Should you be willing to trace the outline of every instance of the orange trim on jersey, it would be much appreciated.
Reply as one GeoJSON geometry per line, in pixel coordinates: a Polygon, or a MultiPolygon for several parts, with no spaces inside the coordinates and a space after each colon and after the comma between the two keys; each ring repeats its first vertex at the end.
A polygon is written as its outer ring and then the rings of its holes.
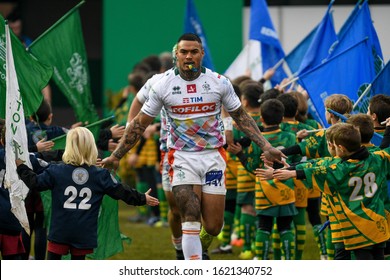
{"type": "Polygon", "coordinates": [[[172,149],[171,148],[168,152],[168,163],[170,167],[169,168],[168,172],[170,183],[172,183],[173,173],[173,168],[172,168],[174,160],[174,154],[176,150],[172,149]]]}

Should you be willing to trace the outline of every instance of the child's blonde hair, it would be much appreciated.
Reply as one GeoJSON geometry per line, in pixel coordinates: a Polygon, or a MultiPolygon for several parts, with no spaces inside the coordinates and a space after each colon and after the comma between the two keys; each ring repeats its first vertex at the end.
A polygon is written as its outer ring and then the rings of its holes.
{"type": "Polygon", "coordinates": [[[65,151],[62,157],[64,163],[73,165],[80,166],[85,164],[89,166],[96,164],[98,153],[94,137],[92,133],[86,128],[82,127],[78,127],[70,130],[67,134],[65,151]]]}

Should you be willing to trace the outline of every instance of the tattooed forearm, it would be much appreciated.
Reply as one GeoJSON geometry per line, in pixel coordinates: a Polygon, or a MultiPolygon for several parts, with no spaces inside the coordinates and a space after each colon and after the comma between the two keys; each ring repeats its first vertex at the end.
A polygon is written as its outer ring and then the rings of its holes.
{"type": "Polygon", "coordinates": [[[254,142],[262,149],[264,150],[265,147],[269,147],[270,145],[269,143],[264,137],[261,133],[256,123],[252,117],[244,110],[242,106],[236,110],[232,112],[230,112],[231,117],[233,118],[240,129],[242,131],[254,142]]]}
{"type": "Polygon", "coordinates": [[[144,132],[147,126],[147,125],[141,123],[140,121],[140,117],[141,113],[130,122],[130,124],[126,127],[125,132],[113,154],[116,158],[120,159],[137,143],[144,132]]]}

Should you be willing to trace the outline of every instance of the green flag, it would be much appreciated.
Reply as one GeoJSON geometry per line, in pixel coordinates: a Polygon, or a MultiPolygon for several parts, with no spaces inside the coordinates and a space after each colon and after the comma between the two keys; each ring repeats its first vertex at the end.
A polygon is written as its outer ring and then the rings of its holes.
{"type": "Polygon", "coordinates": [[[79,121],[92,123],[98,119],[98,114],[92,101],[90,85],[90,79],[86,51],[84,43],[81,22],[78,8],[85,2],[82,1],[72,9],[51,27],[32,43],[29,47],[30,52],[38,59],[44,63],[51,65],[54,69],[53,80],[65,96],[75,112],[76,118],[79,121]]]}
{"type": "MultiPolygon", "coordinates": [[[[14,62],[20,91],[23,100],[24,116],[29,116],[36,112],[41,104],[43,97],[41,90],[47,85],[53,73],[52,67],[43,64],[26,51],[24,46],[19,39],[15,36],[10,29],[11,34],[12,48],[14,58],[14,62]]],[[[5,56],[6,52],[5,47],[5,24],[4,19],[0,14],[0,93],[0,117],[5,119],[6,83],[6,65],[5,56]]]]}

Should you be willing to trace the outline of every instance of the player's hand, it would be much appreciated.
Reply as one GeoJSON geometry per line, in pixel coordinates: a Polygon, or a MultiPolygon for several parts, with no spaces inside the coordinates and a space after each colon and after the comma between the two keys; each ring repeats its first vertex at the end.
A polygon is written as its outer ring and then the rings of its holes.
{"type": "Polygon", "coordinates": [[[273,162],[276,162],[284,165],[285,167],[286,165],[286,161],[282,159],[287,159],[287,156],[283,154],[280,150],[273,147],[271,147],[267,149],[269,150],[264,151],[264,155],[266,160],[273,162]]]}

